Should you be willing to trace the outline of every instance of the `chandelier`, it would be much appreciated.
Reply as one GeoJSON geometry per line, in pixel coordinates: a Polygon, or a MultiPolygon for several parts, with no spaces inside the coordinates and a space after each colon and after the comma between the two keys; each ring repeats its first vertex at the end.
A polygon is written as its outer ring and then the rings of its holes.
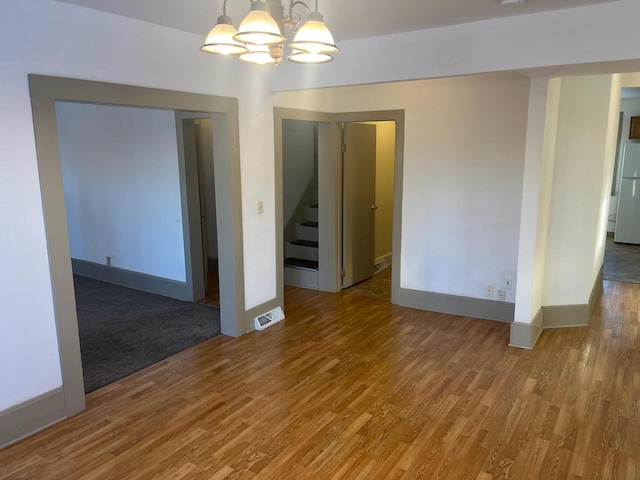
{"type": "Polygon", "coordinates": [[[297,63],[325,63],[333,60],[332,54],[338,52],[331,33],[325,24],[323,17],[318,11],[318,0],[315,0],[315,10],[313,11],[301,0],[290,0],[288,15],[285,16],[282,0],[252,0],[250,11],[241,23],[237,31],[233,25],[232,20],[226,13],[227,0],[223,2],[223,14],[217,19],[217,23],[207,36],[205,43],[201,48],[202,52],[224,55],[238,55],[241,61],[259,64],[280,64],[283,60],[283,53],[285,40],[285,25],[294,33],[294,40],[288,45],[292,50],[287,60],[297,63]],[[300,15],[293,12],[295,6],[304,7],[307,11],[307,21],[303,23],[300,15]]]}

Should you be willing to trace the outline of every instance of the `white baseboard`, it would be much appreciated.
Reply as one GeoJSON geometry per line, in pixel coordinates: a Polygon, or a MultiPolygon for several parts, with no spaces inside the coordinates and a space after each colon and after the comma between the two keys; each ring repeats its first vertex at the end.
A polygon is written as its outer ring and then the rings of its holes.
{"type": "Polygon", "coordinates": [[[390,252],[375,259],[374,261],[374,265],[378,265],[384,262],[386,262],[386,266],[390,266],[392,262],[392,252],[390,252]]]}

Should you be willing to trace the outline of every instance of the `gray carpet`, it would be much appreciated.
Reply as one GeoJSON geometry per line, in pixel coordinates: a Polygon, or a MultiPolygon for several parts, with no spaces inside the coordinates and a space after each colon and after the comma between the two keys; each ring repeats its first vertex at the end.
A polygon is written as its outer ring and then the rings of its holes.
{"type": "Polygon", "coordinates": [[[74,276],[77,310],[85,388],[88,393],[145,368],[181,351],[212,338],[220,333],[220,321],[219,308],[172,299],[82,277],[74,276]]]}
{"type": "Polygon", "coordinates": [[[622,244],[614,243],[612,237],[607,237],[604,265],[603,278],[607,280],[629,283],[640,283],[640,245],[622,244]]]}

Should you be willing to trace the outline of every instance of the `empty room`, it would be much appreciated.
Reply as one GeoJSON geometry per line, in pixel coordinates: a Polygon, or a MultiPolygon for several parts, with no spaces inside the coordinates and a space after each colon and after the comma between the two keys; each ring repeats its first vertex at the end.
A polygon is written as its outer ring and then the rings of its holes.
{"type": "MultiPolygon", "coordinates": [[[[5,0],[0,3],[0,221],[0,479],[444,478],[451,479],[640,479],[638,310],[640,285],[608,277],[605,255],[624,175],[620,161],[631,130],[630,96],[640,88],[640,5],[636,0],[392,1],[170,0],[5,0]],[[218,311],[220,334],[177,350],[107,383],[88,386],[83,375],[82,321],[104,322],[104,306],[93,297],[83,320],[77,306],[82,280],[110,284],[218,311]],[[388,163],[380,165],[382,136],[391,137],[388,163]],[[384,293],[370,284],[384,277],[384,293]]],[[[119,302],[111,321],[150,317],[162,301],[119,302]]],[[[172,341],[187,330],[180,327],[161,336],[172,341]]]]}

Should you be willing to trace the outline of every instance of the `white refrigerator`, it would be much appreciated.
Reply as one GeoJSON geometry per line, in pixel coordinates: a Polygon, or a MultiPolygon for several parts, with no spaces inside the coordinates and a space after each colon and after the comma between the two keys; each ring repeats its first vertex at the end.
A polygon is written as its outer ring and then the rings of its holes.
{"type": "Polygon", "coordinates": [[[640,144],[630,143],[626,143],[624,149],[623,158],[622,175],[615,228],[614,241],[619,243],[640,244],[640,144]]]}

